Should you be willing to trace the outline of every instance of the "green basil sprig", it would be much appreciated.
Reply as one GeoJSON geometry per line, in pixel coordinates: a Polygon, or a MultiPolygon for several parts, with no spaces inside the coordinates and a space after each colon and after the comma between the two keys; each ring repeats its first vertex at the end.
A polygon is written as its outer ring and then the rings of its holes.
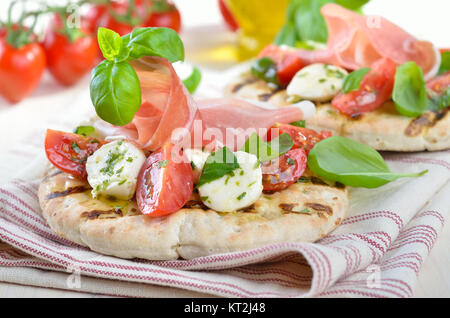
{"type": "Polygon", "coordinates": [[[200,84],[202,77],[202,75],[200,71],[197,67],[193,67],[193,71],[190,76],[183,80],[183,82],[186,87],[191,94],[195,93],[195,92],[200,84]]]}
{"type": "Polygon", "coordinates": [[[223,147],[210,155],[207,159],[203,168],[202,172],[201,177],[197,185],[198,187],[204,184],[209,183],[222,177],[233,172],[233,170],[240,168],[239,164],[236,157],[230,149],[226,147],[223,147]]]}
{"type": "Polygon", "coordinates": [[[323,140],[316,144],[309,154],[308,159],[308,166],[314,173],[328,180],[339,182],[348,186],[370,188],[376,188],[403,177],[418,177],[424,175],[428,170],[418,173],[408,174],[400,174],[392,172],[388,167],[383,158],[377,151],[368,146],[349,139],[337,136],[334,136],[323,140]]]}
{"type": "Polygon", "coordinates": [[[360,89],[360,85],[361,81],[366,74],[370,72],[371,69],[367,67],[354,71],[345,77],[343,85],[342,92],[346,94],[352,91],[357,91],[360,89]]]}
{"type": "Polygon", "coordinates": [[[323,5],[330,3],[336,3],[346,8],[360,12],[362,7],[370,0],[291,0],[289,4],[286,16],[286,23],[278,34],[275,40],[275,44],[279,45],[286,44],[284,45],[294,46],[298,43],[309,40],[317,42],[326,43],[328,38],[328,30],[324,19],[320,11],[323,5]]]}
{"type": "Polygon", "coordinates": [[[240,150],[254,155],[262,162],[266,162],[279,157],[288,151],[293,147],[293,141],[289,134],[284,133],[267,143],[262,140],[255,132],[248,139],[240,150]]]}
{"type": "Polygon", "coordinates": [[[393,98],[397,111],[404,116],[415,117],[422,115],[427,110],[428,106],[426,86],[422,69],[414,62],[408,62],[396,68],[397,69],[395,79],[393,94],[393,98]]]}
{"type": "Polygon", "coordinates": [[[98,41],[105,60],[96,67],[91,74],[90,92],[91,100],[100,118],[114,125],[123,126],[131,122],[135,114],[139,110],[141,103],[141,89],[138,77],[129,61],[146,56],[156,56],[165,58],[171,62],[184,61],[184,46],[178,35],[174,30],[167,28],[138,28],[129,34],[122,37],[113,31],[105,28],[98,28],[98,41]]]}
{"type": "Polygon", "coordinates": [[[265,57],[258,59],[252,66],[251,71],[252,75],[253,75],[267,82],[267,83],[271,83],[276,85],[278,86],[280,85],[277,73],[277,68],[275,63],[271,58],[267,57],[265,57]]]}
{"type": "Polygon", "coordinates": [[[446,73],[450,71],[450,52],[443,52],[441,55],[441,63],[439,71],[439,75],[446,73]]]}

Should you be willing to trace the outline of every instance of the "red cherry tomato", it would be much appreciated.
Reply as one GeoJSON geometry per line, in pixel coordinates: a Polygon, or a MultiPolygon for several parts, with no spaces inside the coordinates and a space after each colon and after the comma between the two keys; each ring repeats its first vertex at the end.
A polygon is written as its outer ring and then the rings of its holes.
{"type": "Polygon", "coordinates": [[[169,8],[163,12],[152,12],[148,20],[143,23],[143,27],[165,27],[170,28],[174,30],[179,33],[181,30],[181,16],[179,10],[172,4],[168,4],[169,8]]]}
{"type": "Polygon", "coordinates": [[[261,52],[258,56],[259,58],[264,57],[269,57],[275,62],[279,81],[282,86],[287,86],[298,71],[304,67],[302,60],[293,52],[279,47],[275,45],[267,45],[261,52]]]}
{"type": "MultiPolygon", "coordinates": [[[[125,16],[127,13],[129,4],[128,1],[122,1],[118,2],[111,2],[109,9],[107,8],[104,13],[99,20],[98,26],[104,27],[112,30],[118,33],[122,36],[127,34],[131,32],[136,27],[139,25],[133,25],[131,22],[119,21],[112,15],[109,10],[111,10],[118,16],[125,16]]],[[[135,2],[136,7],[132,14],[133,18],[140,19],[142,20],[141,25],[142,26],[144,21],[148,19],[147,15],[147,11],[148,1],[139,0],[135,2]]]]}
{"type": "Polygon", "coordinates": [[[287,133],[292,139],[294,144],[293,149],[299,148],[305,150],[306,154],[308,154],[314,146],[317,143],[326,138],[331,137],[331,132],[326,131],[322,131],[320,134],[313,130],[309,129],[286,124],[277,124],[268,131],[267,138],[268,142],[269,141],[275,138],[284,133],[287,133]]]}
{"type": "Polygon", "coordinates": [[[303,174],[307,165],[307,155],[304,149],[299,148],[295,149],[292,149],[278,158],[262,164],[263,180],[263,190],[266,192],[272,192],[284,190],[297,181],[303,174]]]}
{"type": "Polygon", "coordinates": [[[99,54],[98,49],[97,42],[94,36],[86,34],[79,37],[72,43],[67,36],[52,28],[47,33],[43,43],[48,62],[48,67],[51,74],[62,84],[68,86],[75,84],[84,76],[89,73],[97,60],[99,54]]]}
{"type": "Polygon", "coordinates": [[[389,59],[383,58],[372,64],[370,72],[363,77],[360,84],[360,89],[357,91],[353,91],[346,94],[340,92],[332,101],[332,106],[339,110],[342,113],[349,116],[357,116],[367,112],[373,111],[383,105],[391,96],[393,91],[396,69],[396,64],[389,59]]]}
{"type": "Polygon", "coordinates": [[[153,153],[148,157],[141,170],[138,179],[136,194],[137,204],[142,213],[151,216],[164,216],[175,212],[182,208],[190,199],[193,191],[194,179],[192,168],[187,158],[180,159],[185,155],[181,153],[179,157],[175,158],[173,153],[174,149],[173,144],[167,143],[163,148],[158,151],[153,153]]]}
{"type": "Polygon", "coordinates": [[[446,73],[442,74],[431,80],[427,83],[427,88],[428,88],[435,92],[439,95],[443,94],[450,86],[450,71],[446,73]]]}
{"type": "Polygon", "coordinates": [[[65,172],[85,180],[87,178],[87,174],[85,165],[88,157],[105,143],[94,138],[82,136],[81,135],[48,129],[46,134],[45,143],[45,150],[48,160],[56,167],[65,172]]]}
{"type": "Polygon", "coordinates": [[[239,26],[236,20],[232,14],[224,0],[218,0],[218,3],[220,11],[225,22],[229,29],[233,31],[237,31],[239,28],[239,26]]]}
{"type": "Polygon", "coordinates": [[[83,27],[91,33],[96,35],[99,24],[99,23],[102,18],[107,12],[107,6],[105,5],[93,5],[82,19],[83,27]]]}
{"type": "Polygon", "coordinates": [[[18,48],[12,46],[6,41],[7,31],[3,30],[0,39],[0,94],[5,98],[12,103],[17,103],[30,95],[37,87],[41,79],[46,66],[46,60],[43,48],[37,43],[30,43],[18,48]]]}

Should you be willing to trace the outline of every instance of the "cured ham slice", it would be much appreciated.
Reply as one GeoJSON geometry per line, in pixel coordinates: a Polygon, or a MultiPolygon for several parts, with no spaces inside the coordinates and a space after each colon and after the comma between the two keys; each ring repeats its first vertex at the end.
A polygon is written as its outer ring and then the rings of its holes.
{"type": "MultiPolygon", "coordinates": [[[[123,127],[117,127],[101,121],[94,124],[97,130],[101,133],[108,136],[122,136],[137,144],[147,150],[154,151],[160,148],[168,141],[180,143],[189,142],[191,147],[195,142],[195,146],[205,146],[213,141],[217,144],[226,144],[236,151],[245,140],[236,142],[235,138],[245,136],[241,131],[268,129],[277,122],[282,123],[291,123],[305,118],[301,106],[293,106],[280,109],[267,109],[239,99],[212,99],[195,102],[173,69],[172,64],[163,58],[153,57],[147,57],[131,62],[141,82],[142,98],[142,104],[131,123],[123,127]]],[[[303,108],[308,110],[308,106],[303,108]]],[[[306,113],[311,113],[311,109],[306,113]]]]}
{"type": "MultiPolygon", "coordinates": [[[[210,99],[199,101],[198,105],[203,122],[206,129],[210,129],[210,133],[214,135],[216,141],[234,150],[240,149],[251,134],[256,133],[261,137],[265,137],[268,129],[276,123],[281,123],[288,124],[305,118],[302,106],[294,106],[275,109],[269,109],[257,106],[245,100],[234,98],[226,98],[222,99],[210,99]]],[[[206,141],[209,141],[209,133],[204,133],[206,141]]]]}
{"type": "Polygon", "coordinates": [[[170,62],[165,59],[157,57],[146,57],[131,62],[140,80],[142,93],[142,104],[139,110],[135,115],[132,123],[126,126],[127,129],[136,129],[138,137],[138,142],[144,149],[153,150],[161,148],[170,138],[173,130],[180,127],[191,129],[195,118],[199,116],[198,109],[192,97],[188,92],[184,85],[177,75],[170,62]]]}
{"type": "Polygon", "coordinates": [[[437,74],[440,63],[440,56],[439,51],[431,42],[420,41],[399,27],[384,18],[377,16],[364,16],[335,4],[327,4],[322,7],[321,12],[325,19],[329,33],[327,49],[314,51],[302,50],[297,50],[292,54],[297,54],[305,64],[324,63],[337,65],[353,71],[363,67],[368,67],[373,63],[381,58],[388,58],[399,65],[414,60],[423,70],[426,78],[432,78],[437,74]]]}

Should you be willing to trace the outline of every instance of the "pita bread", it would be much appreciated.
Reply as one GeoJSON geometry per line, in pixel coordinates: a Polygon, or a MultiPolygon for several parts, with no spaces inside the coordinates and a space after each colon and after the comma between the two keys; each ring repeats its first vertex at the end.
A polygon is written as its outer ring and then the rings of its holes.
{"type": "Polygon", "coordinates": [[[88,184],[52,167],[47,170],[41,182],[39,190],[39,199],[43,215],[52,229],[60,236],[100,253],[123,258],[138,258],[152,260],[171,260],[181,258],[187,259],[214,254],[245,250],[272,243],[285,242],[311,242],[319,239],[337,227],[344,217],[348,207],[348,193],[343,185],[327,183],[314,176],[307,176],[284,191],[262,195],[259,200],[247,209],[233,213],[218,213],[205,207],[195,194],[183,209],[166,217],[154,218],[142,215],[138,209],[135,201],[121,201],[106,199],[93,199],[88,184]]]}
{"type": "MultiPolygon", "coordinates": [[[[389,102],[375,111],[367,113],[355,118],[351,118],[341,114],[329,104],[317,104],[315,118],[306,121],[306,127],[317,130],[329,130],[334,134],[349,138],[368,145],[380,151],[401,151],[405,152],[422,151],[437,151],[450,148],[450,120],[449,107],[438,112],[427,112],[417,118],[411,118],[397,114],[393,102],[389,102]]],[[[267,102],[280,107],[290,104],[285,90],[275,89],[248,73],[245,73],[237,78],[228,85],[225,90],[226,95],[239,97],[267,102]]]]}

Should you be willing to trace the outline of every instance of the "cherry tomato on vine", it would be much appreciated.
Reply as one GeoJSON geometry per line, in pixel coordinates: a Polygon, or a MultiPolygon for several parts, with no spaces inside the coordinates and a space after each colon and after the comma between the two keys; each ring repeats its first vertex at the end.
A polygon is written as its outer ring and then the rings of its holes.
{"type": "Polygon", "coordinates": [[[95,36],[88,34],[88,31],[77,29],[68,29],[60,28],[58,23],[54,23],[48,30],[44,40],[43,45],[48,62],[48,69],[58,82],[66,86],[70,86],[75,84],[82,78],[89,73],[97,60],[99,52],[95,36]]]}
{"type": "Polygon", "coordinates": [[[40,82],[46,66],[46,59],[44,51],[40,44],[33,42],[35,38],[33,34],[23,43],[19,43],[18,38],[22,32],[27,32],[27,29],[21,29],[17,26],[12,28],[14,33],[12,37],[8,36],[11,30],[3,29],[0,38],[0,95],[7,99],[10,103],[18,103],[31,94],[36,89],[40,82]]]}
{"type": "Polygon", "coordinates": [[[164,6],[159,7],[155,6],[156,1],[152,7],[152,11],[150,16],[147,21],[144,22],[143,27],[165,27],[173,29],[177,32],[181,32],[181,16],[179,10],[173,4],[166,2],[164,6]]]}

